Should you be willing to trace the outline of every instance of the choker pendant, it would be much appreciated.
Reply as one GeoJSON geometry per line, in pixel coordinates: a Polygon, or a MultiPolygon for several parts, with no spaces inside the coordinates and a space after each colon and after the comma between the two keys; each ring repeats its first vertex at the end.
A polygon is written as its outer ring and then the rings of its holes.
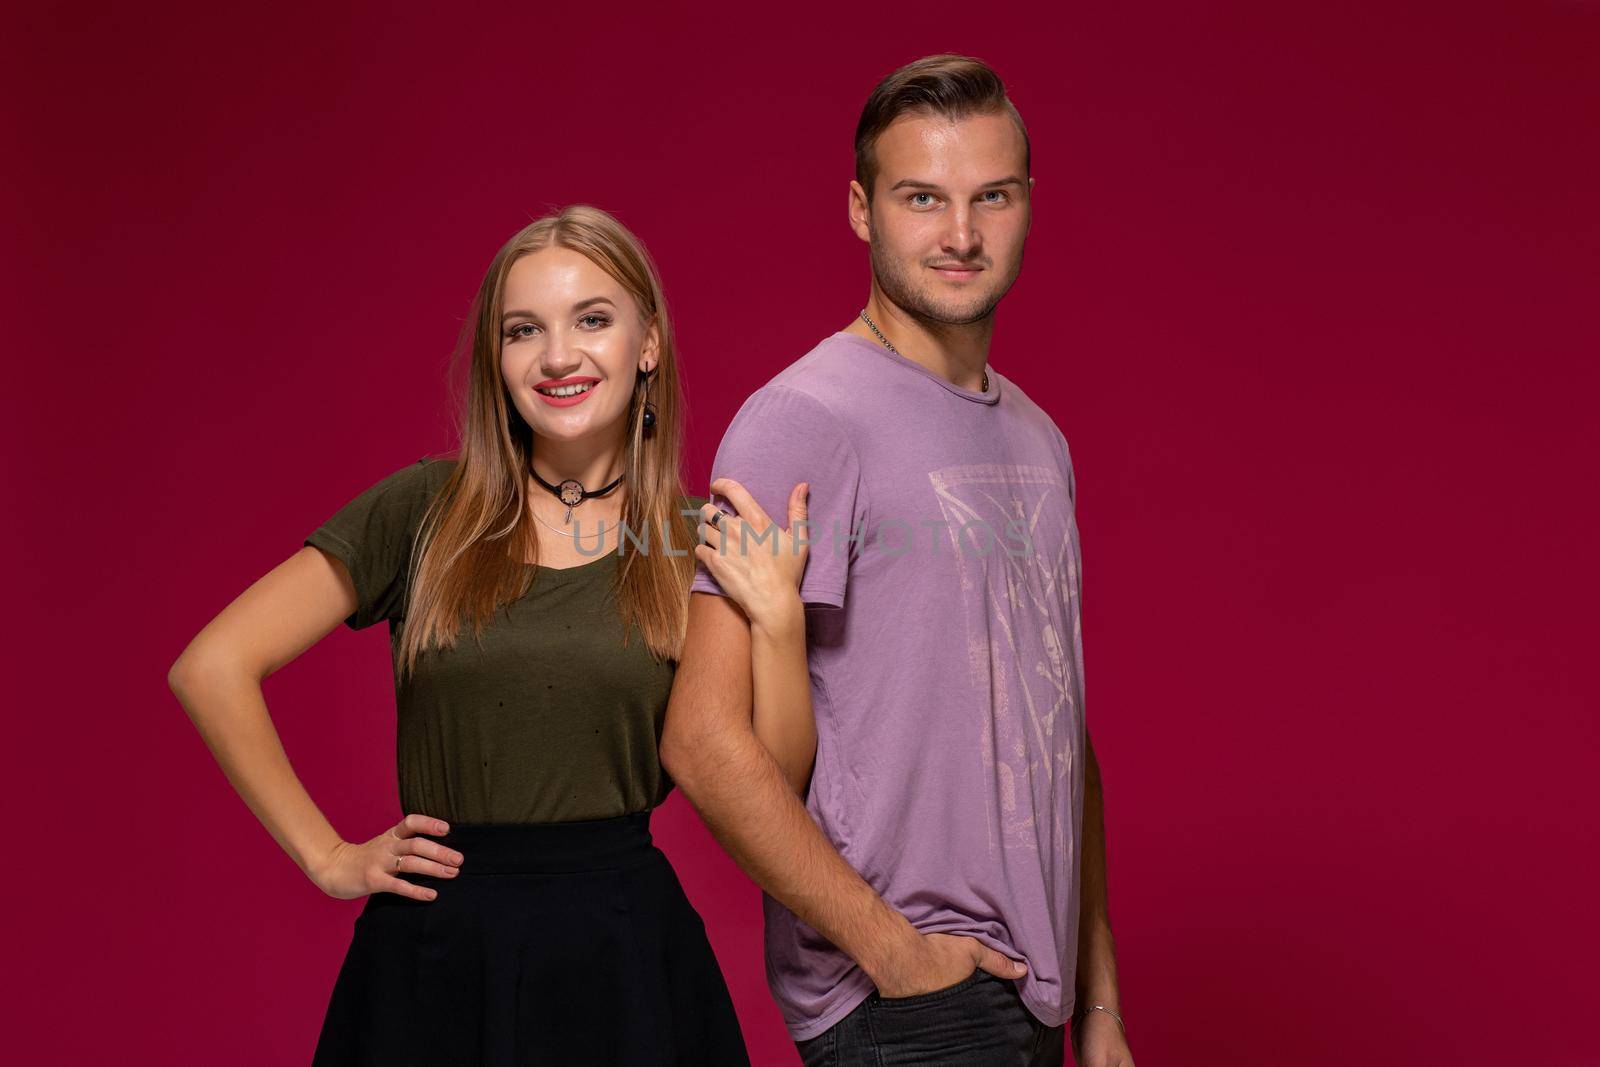
{"type": "Polygon", "coordinates": [[[561,482],[559,486],[558,497],[567,507],[564,524],[571,524],[572,508],[583,501],[585,495],[581,483],[572,479],[568,479],[561,482]]]}
{"type": "Polygon", "coordinates": [[[530,465],[530,474],[539,485],[557,497],[566,507],[564,524],[571,524],[572,509],[589,497],[602,496],[614,489],[625,479],[627,473],[620,474],[611,482],[602,488],[594,491],[586,491],[581,482],[575,479],[564,479],[558,486],[545,481],[530,465]]]}

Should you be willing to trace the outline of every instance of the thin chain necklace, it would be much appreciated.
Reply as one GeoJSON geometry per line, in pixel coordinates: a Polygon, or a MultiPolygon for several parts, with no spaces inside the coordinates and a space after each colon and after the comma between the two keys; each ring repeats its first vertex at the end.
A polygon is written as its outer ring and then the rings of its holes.
{"type": "MultiPolygon", "coordinates": [[[[571,534],[572,532],[556,526],[552,525],[539,517],[535,511],[530,507],[529,511],[532,515],[535,521],[554,532],[565,535],[571,534]]],[[[601,523],[600,532],[602,539],[605,532],[610,529],[615,529],[621,522],[612,524],[608,527],[601,523]]]]}
{"type": "MultiPolygon", "coordinates": [[[[865,309],[861,309],[860,316],[873,332],[879,341],[891,351],[899,355],[905,355],[892,345],[868,316],[865,309]]],[[[980,392],[988,393],[988,381],[986,369],[982,372],[982,386],[980,392]]]]}
{"type": "MultiPolygon", "coordinates": [[[[555,533],[573,537],[574,546],[578,548],[580,552],[585,552],[579,543],[579,535],[576,528],[570,532],[547,522],[539,517],[530,505],[529,510],[536,522],[555,533]]],[[[599,546],[603,547],[605,543],[604,533],[608,529],[614,529],[621,524],[613,523],[609,528],[601,525],[599,546]]]]}

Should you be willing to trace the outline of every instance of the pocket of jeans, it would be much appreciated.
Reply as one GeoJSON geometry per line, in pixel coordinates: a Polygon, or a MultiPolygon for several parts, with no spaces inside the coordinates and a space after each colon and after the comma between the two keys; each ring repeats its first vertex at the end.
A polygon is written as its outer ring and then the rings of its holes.
{"type": "Polygon", "coordinates": [[[945,1000],[960,993],[978,983],[986,973],[980,968],[974,968],[973,972],[966,977],[951,985],[927,992],[903,997],[883,997],[880,993],[877,997],[879,1005],[884,1008],[893,1009],[917,1007],[945,1000]]]}

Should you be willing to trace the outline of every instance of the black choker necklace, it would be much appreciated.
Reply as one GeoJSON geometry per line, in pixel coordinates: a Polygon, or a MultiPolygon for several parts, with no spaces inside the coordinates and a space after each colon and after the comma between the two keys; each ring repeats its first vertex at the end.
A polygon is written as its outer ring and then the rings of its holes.
{"type": "Polygon", "coordinates": [[[533,470],[530,463],[530,472],[535,480],[567,506],[564,523],[570,523],[573,508],[588,498],[606,494],[623,481],[625,474],[621,474],[609,484],[602,488],[594,491],[586,491],[580,482],[574,479],[563,480],[558,486],[547,482],[533,470]]]}

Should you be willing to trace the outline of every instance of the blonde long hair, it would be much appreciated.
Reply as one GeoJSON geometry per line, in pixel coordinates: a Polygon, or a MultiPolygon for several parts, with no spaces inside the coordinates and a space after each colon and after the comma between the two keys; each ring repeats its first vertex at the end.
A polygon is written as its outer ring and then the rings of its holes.
{"type": "Polygon", "coordinates": [[[412,553],[413,567],[398,666],[404,675],[427,648],[453,648],[465,622],[471,623],[476,641],[497,609],[527,593],[537,573],[524,562],[538,559],[539,538],[526,502],[533,434],[512,401],[500,371],[504,287],[510,269],[519,258],[551,246],[577,251],[599,266],[633,297],[647,326],[653,320],[659,333],[658,360],[649,377],[637,373],[627,416],[623,520],[630,534],[643,540],[648,530],[647,551],[638,551],[625,534],[613,591],[627,642],[636,626],[653,658],[677,659],[681,651],[687,615],[687,592],[694,570],[692,520],[678,513],[684,505],[680,470],[683,405],[674,336],[656,266],[641,242],[612,215],[591,205],[572,205],[537,219],[510,238],[493,259],[480,286],[457,348],[458,357],[470,352],[467,387],[458,434],[460,445],[456,465],[421,521],[412,553]],[[648,433],[642,425],[647,384],[656,419],[648,433]],[[675,552],[662,551],[663,531],[671,538],[675,552]]]}

